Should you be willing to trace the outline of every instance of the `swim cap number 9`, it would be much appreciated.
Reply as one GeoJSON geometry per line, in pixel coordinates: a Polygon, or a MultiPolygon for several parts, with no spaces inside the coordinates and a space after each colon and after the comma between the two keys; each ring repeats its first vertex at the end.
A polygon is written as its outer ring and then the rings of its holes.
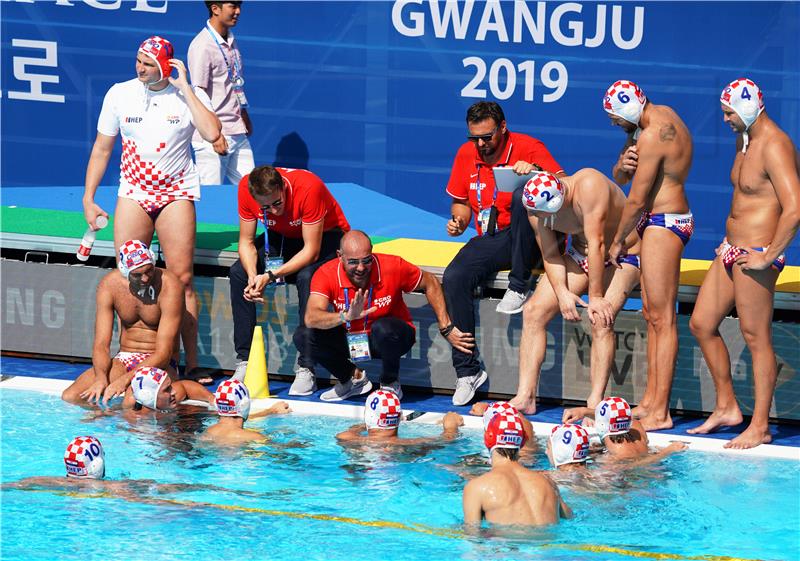
{"type": "Polygon", "coordinates": [[[570,431],[565,431],[562,437],[562,440],[564,444],[568,444],[571,442],[572,438],[572,432],[570,431]]]}

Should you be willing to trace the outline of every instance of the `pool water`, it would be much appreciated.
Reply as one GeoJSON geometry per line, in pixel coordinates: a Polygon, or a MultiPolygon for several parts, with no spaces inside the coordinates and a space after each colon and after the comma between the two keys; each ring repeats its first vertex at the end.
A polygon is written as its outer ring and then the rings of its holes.
{"type": "MultiPolygon", "coordinates": [[[[796,461],[689,452],[671,457],[659,465],[634,469],[612,477],[594,477],[589,485],[571,479],[561,486],[563,496],[576,513],[575,518],[550,528],[534,530],[489,529],[475,537],[462,534],[461,492],[465,481],[457,474],[467,459],[484,452],[480,432],[465,428],[460,438],[445,446],[391,454],[374,450],[348,450],[337,445],[333,435],[354,423],[352,419],[294,414],[251,421],[248,426],[271,434],[276,445],[254,445],[238,450],[208,448],[198,442],[196,434],[215,420],[211,415],[182,416],[162,425],[149,418],[132,424],[118,414],[100,415],[62,402],[55,396],[17,390],[0,390],[2,483],[41,475],[63,476],[63,449],[74,436],[89,434],[99,437],[105,448],[108,480],[154,480],[159,483],[190,483],[198,487],[164,494],[154,485],[128,500],[93,496],[85,491],[71,494],[9,490],[1,492],[2,559],[199,559],[442,560],[446,559],[585,560],[734,558],[795,560],[800,558],[800,477],[796,461]],[[298,441],[307,447],[285,447],[298,441]]],[[[437,435],[441,427],[409,423],[400,428],[403,436],[437,435]]],[[[533,468],[547,469],[545,455],[537,454],[533,468]]]]}

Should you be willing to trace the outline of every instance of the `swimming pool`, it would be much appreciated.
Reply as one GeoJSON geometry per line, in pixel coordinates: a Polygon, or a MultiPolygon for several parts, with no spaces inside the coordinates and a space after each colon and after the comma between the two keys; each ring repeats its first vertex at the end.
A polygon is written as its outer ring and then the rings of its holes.
{"type": "MultiPolygon", "coordinates": [[[[10,490],[2,491],[2,559],[276,559],[375,560],[504,559],[609,560],[626,559],[696,559],[700,556],[791,560],[800,557],[797,529],[800,525],[800,482],[796,461],[690,452],[669,458],[662,465],[634,470],[583,492],[576,484],[561,487],[577,518],[544,530],[517,532],[489,531],[471,538],[461,534],[461,478],[450,468],[464,457],[484,452],[479,431],[465,428],[460,438],[446,447],[430,449],[426,455],[407,453],[392,457],[383,452],[346,450],[336,444],[333,435],[351,425],[352,419],[294,414],[248,422],[249,427],[265,429],[278,443],[299,442],[309,445],[300,449],[259,445],[236,451],[207,449],[198,444],[195,434],[214,420],[211,416],[180,417],[177,423],[160,426],[150,419],[131,424],[119,415],[97,416],[86,410],[62,403],[56,396],[27,391],[0,389],[2,482],[38,475],[63,476],[63,449],[73,436],[95,434],[106,448],[107,479],[152,479],[160,483],[195,483],[198,488],[160,496],[154,484],[135,498],[161,502],[149,505],[110,497],[92,498],[86,493],[64,494],[10,490]],[[210,491],[202,487],[209,484],[228,489],[210,491]]],[[[410,422],[400,429],[405,436],[437,434],[439,427],[410,422]]],[[[546,459],[539,454],[534,467],[545,469],[546,459]]]]}

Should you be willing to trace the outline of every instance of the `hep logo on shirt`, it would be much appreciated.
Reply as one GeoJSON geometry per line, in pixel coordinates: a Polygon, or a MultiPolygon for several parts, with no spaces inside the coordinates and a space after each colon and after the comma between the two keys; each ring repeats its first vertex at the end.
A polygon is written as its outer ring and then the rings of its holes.
{"type": "Polygon", "coordinates": [[[136,124],[141,123],[143,119],[142,117],[126,117],[125,119],[125,123],[136,124]]]}

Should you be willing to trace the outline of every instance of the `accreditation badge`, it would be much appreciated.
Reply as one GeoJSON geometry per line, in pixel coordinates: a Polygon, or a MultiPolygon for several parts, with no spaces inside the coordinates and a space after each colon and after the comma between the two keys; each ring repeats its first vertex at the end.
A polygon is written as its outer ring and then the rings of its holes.
{"type": "Polygon", "coordinates": [[[488,228],[491,214],[491,208],[489,208],[480,210],[478,218],[481,228],[481,232],[483,236],[488,232],[488,228]]]}
{"type": "MultiPolygon", "coordinates": [[[[284,265],[284,261],[283,257],[267,258],[265,270],[270,270],[274,272],[284,265]]],[[[284,277],[277,277],[273,285],[282,285],[286,284],[284,277]]]]}
{"type": "Polygon", "coordinates": [[[368,333],[364,331],[360,332],[347,333],[347,343],[351,360],[354,362],[366,361],[371,359],[369,344],[368,333]]]}
{"type": "Polygon", "coordinates": [[[244,90],[242,86],[237,86],[235,83],[233,86],[233,91],[238,101],[241,108],[248,108],[248,102],[244,90]]]}

